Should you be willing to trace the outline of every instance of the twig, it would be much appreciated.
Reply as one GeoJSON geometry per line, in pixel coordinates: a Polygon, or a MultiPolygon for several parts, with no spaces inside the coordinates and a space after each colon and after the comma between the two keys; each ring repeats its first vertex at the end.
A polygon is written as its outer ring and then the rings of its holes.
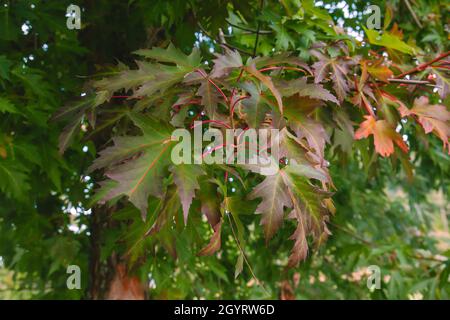
{"type": "Polygon", "coordinates": [[[429,84],[434,85],[430,82],[425,80],[416,80],[402,79],[398,79],[392,78],[394,79],[389,79],[387,80],[391,83],[411,84],[429,84]]]}
{"type": "Polygon", "coordinates": [[[342,231],[346,233],[356,239],[362,242],[367,245],[374,247],[375,245],[375,244],[359,236],[353,232],[347,229],[346,228],[331,222],[328,223],[337,229],[342,231]]]}
{"type": "Polygon", "coordinates": [[[240,251],[243,256],[243,258],[250,271],[251,274],[255,281],[263,290],[269,297],[271,296],[267,289],[265,287],[262,283],[256,276],[250,264],[249,263],[245,253],[240,244],[239,240],[236,235],[231,218],[229,213],[225,215],[228,217],[228,218],[233,235],[237,245],[240,251]]]}
{"type": "Polygon", "coordinates": [[[399,75],[395,76],[396,79],[402,78],[407,75],[409,75],[413,73],[422,71],[423,70],[432,64],[445,58],[450,55],[450,51],[443,53],[438,56],[432,60],[428,62],[420,64],[420,65],[408,71],[404,72],[399,75]]]}
{"type": "MultiPolygon", "coordinates": [[[[241,26],[234,24],[230,22],[228,21],[230,20],[226,20],[227,23],[231,26],[235,28],[240,29],[246,31],[250,33],[256,34],[257,32],[257,30],[255,30],[241,26]]],[[[270,34],[274,32],[270,30],[269,30],[259,30],[259,33],[262,34],[270,34]]]]}
{"type": "Polygon", "coordinates": [[[404,0],[405,3],[407,7],[414,19],[416,23],[419,27],[420,28],[422,29],[423,27],[415,12],[414,12],[412,7],[411,6],[409,2],[409,0],[404,0]]]}

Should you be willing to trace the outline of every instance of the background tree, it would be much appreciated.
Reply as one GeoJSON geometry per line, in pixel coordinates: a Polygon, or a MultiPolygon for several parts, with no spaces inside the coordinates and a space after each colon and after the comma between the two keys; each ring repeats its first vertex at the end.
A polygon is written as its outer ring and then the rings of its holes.
{"type": "MultiPolygon", "coordinates": [[[[0,8],[0,108],[1,116],[0,149],[0,296],[16,298],[209,298],[444,298],[449,297],[448,172],[448,41],[449,5],[443,1],[373,1],[383,12],[382,33],[365,29],[367,1],[135,1],[81,1],[83,30],[67,30],[65,13],[70,1],[2,1],[0,8]],[[294,148],[308,154],[309,164],[321,163],[323,183],[295,176],[279,195],[294,193],[314,187],[311,192],[327,227],[318,234],[313,227],[306,236],[299,226],[308,214],[280,223],[280,229],[260,225],[261,193],[248,197],[265,178],[240,168],[205,168],[205,176],[217,178],[216,185],[198,179],[201,192],[197,192],[188,212],[178,189],[195,188],[178,184],[176,176],[182,172],[163,170],[165,179],[146,200],[118,196],[104,205],[100,201],[109,192],[95,191],[117,159],[100,152],[128,138],[137,143],[142,130],[145,139],[157,136],[144,121],[150,116],[173,126],[189,126],[194,119],[217,120],[228,125],[262,126],[286,119],[290,132],[304,146],[294,148]],[[76,264],[82,268],[82,290],[66,289],[66,266],[76,264]],[[383,278],[381,290],[368,291],[365,281],[369,264],[380,266],[383,278]],[[316,247],[321,240],[328,228],[331,234],[326,242],[316,247]],[[313,135],[304,134],[307,123],[314,129],[313,135]],[[239,95],[250,98],[231,100],[239,95]],[[234,105],[235,116],[228,115],[234,105]]],[[[136,159],[124,165],[127,178],[139,166],[136,159]]],[[[103,191],[115,183],[106,181],[103,191]]],[[[281,207],[282,217],[291,211],[281,207]]]]}

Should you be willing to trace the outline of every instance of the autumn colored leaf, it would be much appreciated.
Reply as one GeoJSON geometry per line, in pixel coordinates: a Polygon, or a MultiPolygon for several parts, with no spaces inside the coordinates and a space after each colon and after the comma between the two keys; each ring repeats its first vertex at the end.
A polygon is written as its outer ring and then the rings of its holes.
{"type": "Polygon", "coordinates": [[[376,152],[385,157],[391,155],[394,151],[394,142],[404,153],[408,152],[408,147],[401,137],[391,126],[386,120],[376,120],[371,116],[365,115],[366,120],[360,124],[360,128],[355,132],[355,139],[360,140],[358,139],[366,138],[370,135],[374,135],[374,140],[375,148],[376,152]]]}
{"type": "Polygon", "coordinates": [[[367,69],[368,73],[376,79],[387,83],[389,82],[388,80],[393,77],[393,72],[386,66],[379,63],[375,63],[371,64],[369,63],[367,67],[367,69]]]}
{"type": "Polygon", "coordinates": [[[413,115],[417,117],[418,121],[421,125],[426,133],[433,132],[441,139],[444,145],[444,148],[447,148],[450,154],[450,145],[449,141],[450,131],[450,113],[444,105],[435,104],[433,105],[429,103],[429,97],[423,96],[414,100],[413,108],[409,109],[403,104],[399,105],[399,110],[402,117],[413,115]]]}
{"type": "Polygon", "coordinates": [[[325,101],[329,101],[333,102],[337,104],[339,103],[335,96],[333,95],[320,84],[312,83],[307,83],[307,77],[297,79],[288,81],[284,81],[280,80],[275,83],[281,94],[286,97],[289,97],[295,94],[297,94],[302,97],[308,97],[312,99],[316,99],[325,101]]]}
{"type": "Polygon", "coordinates": [[[334,92],[335,91],[340,102],[344,100],[349,90],[349,88],[346,77],[349,71],[349,67],[355,63],[353,60],[345,60],[337,58],[332,58],[328,57],[320,52],[316,50],[312,50],[311,54],[315,56],[319,61],[315,62],[312,67],[314,68],[315,82],[317,84],[323,82],[327,77],[330,72],[333,83],[334,92]]]}
{"type": "Polygon", "coordinates": [[[232,70],[237,68],[241,68],[243,65],[242,59],[238,51],[233,51],[225,48],[226,52],[225,54],[216,54],[216,59],[213,60],[214,66],[211,72],[211,78],[220,78],[228,75],[232,70]]]}
{"type": "Polygon", "coordinates": [[[221,245],[221,233],[222,221],[221,221],[214,226],[214,232],[207,246],[206,246],[197,254],[200,256],[211,255],[218,251],[220,249],[221,245]]]}
{"type": "Polygon", "coordinates": [[[144,288],[142,284],[139,279],[135,276],[130,277],[127,273],[126,267],[121,264],[116,266],[115,273],[110,285],[107,295],[107,300],[145,300],[145,295],[144,288]]]}
{"type": "Polygon", "coordinates": [[[263,199],[256,209],[256,213],[261,213],[262,215],[261,223],[264,227],[264,231],[266,240],[270,240],[282,224],[284,216],[284,207],[291,207],[292,205],[291,201],[285,189],[285,185],[281,174],[275,174],[277,175],[267,176],[264,181],[255,187],[249,197],[249,199],[261,198],[263,199]]]}

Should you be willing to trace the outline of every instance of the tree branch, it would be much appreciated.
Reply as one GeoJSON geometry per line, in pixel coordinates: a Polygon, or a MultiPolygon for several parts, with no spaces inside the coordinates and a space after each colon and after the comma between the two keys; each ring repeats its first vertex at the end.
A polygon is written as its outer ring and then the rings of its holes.
{"type": "Polygon", "coordinates": [[[396,79],[402,78],[403,77],[423,70],[432,64],[445,58],[450,55],[450,51],[446,51],[448,52],[443,53],[434,59],[428,62],[421,64],[418,66],[414,68],[399,75],[395,76],[396,79]]]}

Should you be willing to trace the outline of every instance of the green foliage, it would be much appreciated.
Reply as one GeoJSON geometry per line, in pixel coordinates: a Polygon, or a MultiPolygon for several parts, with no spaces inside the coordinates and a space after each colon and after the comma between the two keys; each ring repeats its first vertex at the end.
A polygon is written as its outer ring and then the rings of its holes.
{"type": "Polygon", "coordinates": [[[121,295],[109,285],[125,264],[127,273],[119,280],[136,287],[139,297],[162,299],[196,298],[401,299],[449,299],[450,245],[448,226],[449,165],[448,30],[448,3],[435,1],[401,1],[374,1],[381,7],[384,20],[381,31],[365,29],[367,2],[350,0],[343,2],[303,0],[263,1],[95,1],[81,1],[83,30],[67,30],[65,13],[70,1],[57,2],[21,0],[0,5],[0,298],[101,298],[121,295]],[[174,128],[193,130],[194,120],[214,128],[280,128],[281,170],[274,176],[262,176],[260,167],[249,165],[174,165],[170,160],[174,128]],[[67,265],[79,265],[82,271],[82,290],[66,289],[67,265]],[[370,264],[381,267],[382,290],[368,290],[366,283],[370,264]]]}

